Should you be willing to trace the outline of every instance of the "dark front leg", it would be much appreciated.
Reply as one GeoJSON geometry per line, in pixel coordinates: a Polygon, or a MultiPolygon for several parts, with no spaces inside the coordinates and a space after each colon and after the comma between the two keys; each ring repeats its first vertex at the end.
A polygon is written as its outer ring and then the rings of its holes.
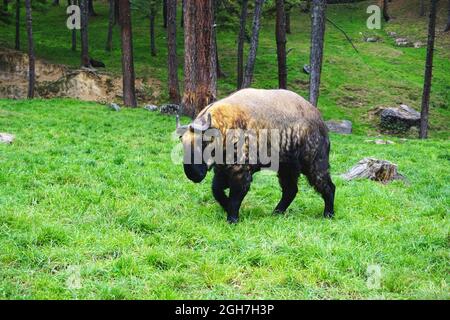
{"type": "Polygon", "coordinates": [[[237,223],[239,218],[239,210],[243,200],[247,193],[250,187],[251,179],[251,172],[244,170],[243,171],[233,172],[230,178],[230,194],[227,212],[227,221],[230,223],[237,223]]]}
{"type": "Polygon", "coordinates": [[[228,209],[229,202],[229,198],[227,196],[224,191],[228,186],[227,177],[223,172],[219,171],[215,171],[215,174],[212,183],[212,189],[213,195],[217,202],[221,205],[224,210],[228,209]]]}

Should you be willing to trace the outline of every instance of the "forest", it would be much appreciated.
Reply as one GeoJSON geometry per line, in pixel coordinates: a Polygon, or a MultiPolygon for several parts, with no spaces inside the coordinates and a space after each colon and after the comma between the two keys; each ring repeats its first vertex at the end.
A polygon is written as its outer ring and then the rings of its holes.
{"type": "MultiPolygon", "coordinates": [[[[450,112],[450,0],[67,0],[2,0],[0,12],[0,299],[448,299],[450,176],[449,132],[450,112]],[[329,199],[306,172],[299,171],[298,194],[288,201],[280,173],[263,170],[249,178],[252,183],[233,210],[234,188],[230,177],[225,205],[216,189],[219,166],[208,167],[199,183],[193,183],[182,161],[177,160],[189,134],[198,132],[196,128],[228,121],[235,114],[208,113],[209,108],[228,103],[237,93],[281,89],[296,95],[327,129],[324,138],[332,145],[326,152],[328,178],[332,179],[334,210],[329,211],[329,199]],[[274,214],[281,205],[283,214],[274,214]]],[[[283,96],[279,100],[267,98],[267,106],[257,100],[262,116],[289,122],[288,107],[283,111],[283,96]]],[[[260,91],[262,96],[273,97],[271,91],[260,91]]]]}

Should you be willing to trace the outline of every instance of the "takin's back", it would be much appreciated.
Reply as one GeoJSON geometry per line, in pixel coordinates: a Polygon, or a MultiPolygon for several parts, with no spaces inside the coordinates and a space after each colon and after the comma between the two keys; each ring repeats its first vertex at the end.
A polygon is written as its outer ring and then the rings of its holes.
{"type": "Polygon", "coordinates": [[[266,129],[275,128],[279,129],[297,127],[301,127],[309,131],[313,127],[321,131],[326,130],[319,111],[311,104],[301,96],[291,91],[282,89],[276,90],[254,89],[243,89],[223,99],[219,100],[207,107],[199,114],[198,118],[203,117],[208,113],[211,113],[212,122],[212,126],[221,130],[233,128],[250,129],[266,129]]]}

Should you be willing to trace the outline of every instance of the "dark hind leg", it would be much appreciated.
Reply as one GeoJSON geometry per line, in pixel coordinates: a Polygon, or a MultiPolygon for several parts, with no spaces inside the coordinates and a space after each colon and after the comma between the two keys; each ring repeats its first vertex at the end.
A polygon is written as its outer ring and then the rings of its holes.
{"type": "Polygon", "coordinates": [[[221,205],[224,210],[228,209],[229,202],[229,198],[227,196],[224,191],[228,186],[227,176],[222,172],[216,170],[215,173],[212,183],[212,191],[213,195],[217,202],[221,205]]]}
{"type": "Polygon", "coordinates": [[[278,174],[279,181],[282,191],[282,197],[280,201],[276,207],[273,213],[284,213],[294,199],[298,191],[298,186],[297,186],[299,174],[300,173],[298,164],[292,163],[280,163],[278,174]]]}
{"type": "Polygon", "coordinates": [[[313,162],[305,173],[307,177],[310,184],[314,187],[316,191],[320,193],[324,201],[325,205],[323,216],[327,218],[332,218],[334,215],[334,206],[335,186],[332,181],[330,176],[329,169],[329,143],[327,139],[325,147],[319,149],[316,157],[313,162]]]}

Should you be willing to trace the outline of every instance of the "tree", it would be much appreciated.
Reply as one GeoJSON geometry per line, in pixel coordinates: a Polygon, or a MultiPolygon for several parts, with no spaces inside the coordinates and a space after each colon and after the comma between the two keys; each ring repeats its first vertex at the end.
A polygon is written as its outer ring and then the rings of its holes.
{"type": "Polygon", "coordinates": [[[237,62],[237,88],[240,89],[242,88],[244,69],[243,63],[244,57],[244,44],[246,32],[245,28],[246,26],[246,21],[248,5],[248,0],[242,0],[241,6],[240,21],[240,26],[238,39],[237,62]]]}
{"type": "Polygon", "coordinates": [[[450,0],[448,0],[448,9],[447,24],[444,30],[444,32],[446,32],[450,31],[450,0]]]}
{"type": "Polygon", "coordinates": [[[88,0],[88,12],[89,16],[97,16],[97,14],[94,10],[93,4],[93,0],[88,0]]]}
{"type": "Polygon", "coordinates": [[[169,0],[163,0],[163,27],[166,28],[167,28],[167,1],[169,0]]]}
{"type": "Polygon", "coordinates": [[[309,100],[313,105],[317,107],[319,95],[321,72],[322,68],[323,52],[325,28],[325,22],[326,0],[312,0],[312,14],[311,37],[310,62],[310,85],[309,100]]]}
{"type": "Polygon", "coordinates": [[[8,10],[8,0],[3,0],[3,11],[7,12],[8,10]]]}
{"type": "Polygon", "coordinates": [[[285,22],[286,15],[284,7],[284,0],[276,0],[276,37],[277,49],[278,71],[278,76],[279,88],[286,89],[287,85],[287,80],[286,57],[286,20],[285,22]]]}
{"type": "Polygon", "coordinates": [[[16,0],[16,16],[15,23],[16,21],[15,28],[15,48],[16,50],[20,50],[20,0],[16,0]]]}
{"type": "Polygon", "coordinates": [[[218,10],[218,4],[220,0],[214,0],[214,9],[213,7],[214,13],[214,25],[213,30],[214,34],[213,35],[214,43],[214,47],[216,63],[216,68],[217,78],[221,78],[226,77],[225,73],[223,73],[220,66],[220,62],[218,53],[217,36],[217,30],[216,17],[218,10]]]}
{"type": "Polygon", "coordinates": [[[28,47],[29,70],[28,75],[28,95],[27,93],[28,98],[34,98],[35,82],[35,60],[34,45],[32,25],[32,17],[31,0],[25,0],[26,14],[26,25],[27,29],[28,47]]]}
{"type": "Polygon", "coordinates": [[[167,20],[168,25],[167,29],[168,37],[168,71],[169,95],[170,101],[173,103],[179,104],[181,99],[180,94],[178,76],[178,65],[176,47],[176,14],[177,0],[167,0],[167,20]]]}
{"type": "Polygon", "coordinates": [[[424,83],[422,101],[421,111],[420,132],[419,137],[422,139],[426,139],[428,136],[428,125],[429,107],[431,88],[433,63],[434,47],[435,38],[436,18],[437,4],[438,0],[431,0],[431,5],[429,19],[427,49],[426,64],[425,68],[424,83]]]}
{"type": "Polygon", "coordinates": [[[108,27],[108,31],[106,44],[105,49],[107,51],[111,51],[112,49],[112,40],[113,28],[116,23],[116,15],[115,13],[116,9],[115,0],[109,0],[109,10],[108,27]]]}
{"type": "Polygon", "coordinates": [[[419,16],[422,17],[425,15],[425,5],[424,1],[426,0],[420,0],[420,3],[419,16]]]}
{"type": "Polygon", "coordinates": [[[150,51],[151,56],[156,56],[155,32],[155,21],[156,17],[161,1],[159,0],[132,0],[132,9],[149,19],[150,51]]]}
{"type": "Polygon", "coordinates": [[[184,14],[185,0],[182,0],[181,2],[182,8],[181,6],[181,11],[180,26],[182,29],[184,26],[184,14]]]}
{"type": "Polygon", "coordinates": [[[244,77],[242,85],[243,88],[246,88],[250,86],[252,82],[257,50],[258,46],[260,25],[260,19],[264,0],[255,0],[254,17],[253,16],[252,33],[249,53],[245,70],[244,77]]]}
{"type": "Polygon", "coordinates": [[[388,22],[390,19],[388,12],[388,0],[383,0],[383,17],[386,22],[388,22]]]}
{"type": "Polygon", "coordinates": [[[185,62],[184,66],[185,70],[184,87],[184,93],[182,101],[184,108],[184,114],[194,117],[206,106],[216,99],[216,67],[213,25],[214,21],[213,4],[213,0],[185,0],[184,24],[185,62]]]}
{"type": "Polygon", "coordinates": [[[135,77],[133,56],[132,35],[131,17],[130,2],[129,0],[121,0],[119,3],[119,21],[121,29],[121,37],[122,59],[123,87],[123,97],[125,105],[131,107],[136,107],[137,106],[135,94],[135,77]]]}
{"type": "Polygon", "coordinates": [[[81,66],[86,67],[90,67],[89,51],[88,42],[88,10],[87,1],[89,0],[79,0],[81,15],[81,31],[80,29],[81,35],[81,66]]]}

